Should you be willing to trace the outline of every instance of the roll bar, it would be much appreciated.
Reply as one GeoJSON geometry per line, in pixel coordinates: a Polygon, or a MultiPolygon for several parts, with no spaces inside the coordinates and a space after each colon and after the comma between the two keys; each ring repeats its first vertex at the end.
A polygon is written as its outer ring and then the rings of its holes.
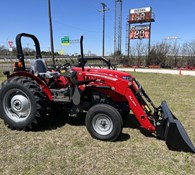
{"type": "Polygon", "coordinates": [[[25,67],[24,57],[22,45],[21,40],[22,37],[26,37],[32,39],[34,41],[36,53],[36,59],[41,58],[42,58],[40,49],[40,45],[38,39],[37,40],[36,36],[29,34],[25,33],[21,33],[17,35],[16,38],[17,55],[17,58],[21,61],[23,65],[22,70],[23,70],[27,69],[25,67]]]}

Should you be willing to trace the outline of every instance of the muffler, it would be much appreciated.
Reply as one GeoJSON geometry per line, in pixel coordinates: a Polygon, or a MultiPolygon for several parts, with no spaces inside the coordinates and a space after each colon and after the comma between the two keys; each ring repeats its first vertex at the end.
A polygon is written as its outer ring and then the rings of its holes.
{"type": "Polygon", "coordinates": [[[195,153],[195,148],[185,130],[183,126],[179,120],[174,116],[168,107],[166,102],[164,100],[161,104],[162,110],[162,115],[164,123],[164,138],[166,142],[167,146],[170,150],[179,151],[181,151],[195,153]]]}

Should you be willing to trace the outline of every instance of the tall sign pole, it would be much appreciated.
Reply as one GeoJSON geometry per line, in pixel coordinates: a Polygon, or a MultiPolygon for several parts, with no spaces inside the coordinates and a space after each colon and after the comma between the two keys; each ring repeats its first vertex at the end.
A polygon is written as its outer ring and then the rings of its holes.
{"type": "Polygon", "coordinates": [[[53,39],[53,35],[52,22],[51,11],[51,7],[50,0],[48,0],[48,13],[49,19],[50,33],[50,38],[51,52],[53,65],[55,66],[54,50],[53,39]]]}

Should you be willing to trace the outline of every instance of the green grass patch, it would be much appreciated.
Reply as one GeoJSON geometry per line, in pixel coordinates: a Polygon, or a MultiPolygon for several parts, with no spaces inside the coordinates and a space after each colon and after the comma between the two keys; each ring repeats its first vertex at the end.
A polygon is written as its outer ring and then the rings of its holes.
{"type": "Polygon", "coordinates": [[[2,71],[0,69],[0,83],[6,79],[6,76],[4,76],[2,71]]]}
{"type": "MultiPolygon", "coordinates": [[[[126,121],[122,136],[120,140],[115,142],[104,142],[91,138],[84,125],[84,118],[70,118],[61,114],[56,114],[54,118],[44,121],[56,127],[47,126],[43,131],[34,132],[14,131],[7,128],[2,120],[0,120],[0,173],[16,175],[21,174],[25,175],[28,174],[69,174],[73,175],[80,174],[103,174],[107,175],[118,174],[127,175],[131,174],[140,175],[157,175],[155,174],[169,175],[178,174],[193,175],[195,171],[195,157],[192,153],[175,152],[168,150],[165,142],[152,137],[148,137],[142,134],[139,129],[128,127],[128,120],[126,121]]],[[[185,76],[142,73],[132,73],[141,84],[145,90],[157,106],[160,105],[161,101],[165,100],[176,117],[180,119],[193,143],[195,143],[195,92],[194,88],[195,82],[195,77],[189,76],[185,76]]]]}

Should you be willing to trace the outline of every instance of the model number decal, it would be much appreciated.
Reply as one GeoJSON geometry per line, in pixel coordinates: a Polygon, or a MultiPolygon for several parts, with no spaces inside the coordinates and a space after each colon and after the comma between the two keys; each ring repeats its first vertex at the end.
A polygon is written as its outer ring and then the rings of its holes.
{"type": "Polygon", "coordinates": [[[136,104],[132,97],[130,95],[129,98],[134,105],[135,107],[136,105],[136,104]]]}

